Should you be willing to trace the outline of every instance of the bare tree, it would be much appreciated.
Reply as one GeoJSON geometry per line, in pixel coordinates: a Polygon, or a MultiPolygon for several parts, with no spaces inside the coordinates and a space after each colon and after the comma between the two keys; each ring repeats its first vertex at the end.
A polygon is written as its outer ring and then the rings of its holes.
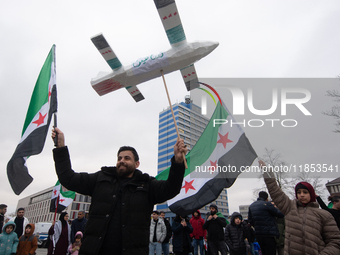
{"type": "Polygon", "coordinates": [[[313,187],[315,191],[315,193],[321,197],[323,197],[325,189],[324,185],[322,183],[321,177],[319,176],[311,176],[311,172],[301,171],[300,172],[296,178],[294,179],[294,183],[291,184],[293,185],[289,185],[289,193],[292,198],[295,198],[295,185],[300,182],[306,182],[310,183],[313,187]]]}
{"type": "MultiPolygon", "coordinates": [[[[331,110],[322,112],[325,115],[332,117],[336,120],[335,127],[336,125],[336,129],[333,131],[340,134],[340,106],[338,105],[334,105],[331,110]]],[[[336,90],[328,90],[326,94],[326,96],[332,97],[334,102],[340,102],[340,92],[336,90]]],[[[340,76],[338,76],[339,77],[340,79],[340,76]]]]}
{"type": "MultiPolygon", "coordinates": [[[[295,185],[300,182],[306,182],[310,183],[313,187],[316,194],[322,197],[325,189],[320,176],[311,176],[310,172],[300,171],[298,175],[293,178],[287,172],[281,171],[273,171],[274,175],[277,182],[279,186],[291,199],[295,199],[295,185]]],[[[283,160],[280,153],[276,153],[274,149],[265,148],[265,153],[262,159],[266,164],[267,166],[276,167],[281,169],[288,164],[283,160]]],[[[263,182],[263,184],[260,188],[253,189],[253,200],[256,200],[260,191],[268,191],[266,186],[263,182]]],[[[262,175],[260,177],[262,180],[262,175]]]]}

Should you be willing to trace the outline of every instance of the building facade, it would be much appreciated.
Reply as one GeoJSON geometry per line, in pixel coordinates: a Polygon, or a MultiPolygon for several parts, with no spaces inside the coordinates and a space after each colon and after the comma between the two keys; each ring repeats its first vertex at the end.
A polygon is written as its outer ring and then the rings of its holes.
{"type": "Polygon", "coordinates": [[[335,195],[340,196],[340,177],[338,178],[337,178],[331,181],[326,183],[326,185],[325,185],[330,194],[331,195],[335,195]]]}
{"type": "Polygon", "coordinates": [[[247,220],[248,219],[248,215],[249,207],[251,205],[239,205],[239,211],[244,220],[247,220]]]}
{"type": "MultiPolygon", "coordinates": [[[[188,102],[183,102],[172,105],[175,118],[180,136],[184,141],[189,151],[192,149],[200,137],[209,121],[210,120],[201,114],[201,108],[188,100],[188,102]]],[[[170,160],[173,155],[173,147],[177,140],[177,134],[170,107],[169,108],[159,113],[159,125],[158,148],[158,173],[159,173],[171,166],[170,160]]],[[[229,212],[227,191],[225,188],[221,193],[218,199],[216,199],[213,203],[217,205],[220,211],[223,215],[228,216],[229,212]]],[[[166,217],[174,217],[175,215],[168,209],[167,203],[157,205],[157,210],[166,212],[166,217]]],[[[203,216],[209,211],[209,204],[200,209],[203,216]]]]}
{"type": "MultiPolygon", "coordinates": [[[[53,222],[54,218],[54,212],[50,212],[50,206],[52,193],[54,186],[51,187],[31,195],[19,200],[17,205],[17,209],[21,207],[25,208],[25,216],[29,221],[30,223],[45,222],[53,222]]],[[[87,216],[89,209],[91,201],[91,197],[83,195],[76,193],[74,200],[65,210],[69,215],[71,220],[77,218],[78,212],[81,211],[85,211],[85,215],[87,216]]],[[[59,218],[59,214],[56,214],[56,220],[60,219],[59,218]]]]}

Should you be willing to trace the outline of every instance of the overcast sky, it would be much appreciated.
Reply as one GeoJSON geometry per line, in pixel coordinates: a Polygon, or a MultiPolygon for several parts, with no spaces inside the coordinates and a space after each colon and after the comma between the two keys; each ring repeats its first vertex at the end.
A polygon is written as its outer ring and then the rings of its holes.
{"type": "MultiPolygon", "coordinates": [[[[77,171],[94,172],[104,165],[115,165],[117,149],[124,144],[134,146],[140,154],[141,163],[140,170],[156,176],[158,137],[158,113],[169,106],[161,77],[138,86],[146,99],[137,104],[124,89],[99,97],[89,83],[101,71],[110,71],[109,67],[91,42],[90,37],[102,32],[124,66],[142,57],[168,50],[170,46],[154,4],[152,0],[110,1],[2,1],[0,11],[0,30],[1,36],[0,58],[1,114],[0,137],[2,145],[0,151],[0,203],[8,204],[8,213],[15,211],[19,199],[54,185],[57,180],[51,152],[53,146],[49,133],[44,150],[40,155],[29,158],[27,164],[34,181],[19,197],[14,194],[8,182],[6,167],[19,141],[31,94],[41,68],[52,45],[56,44],[58,100],[59,104],[58,127],[64,131],[71,155],[73,168],[77,171]]],[[[313,0],[282,0],[278,1],[252,0],[235,1],[217,0],[208,2],[203,0],[193,1],[177,0],[177,5],[188,42],[203,40],[217,41],[221,44],[217,49],[196,64],[196,70],[200,78],[301,78],[336,78],[340,73],[340,36],[336,29],[340,23],[338,0],[321,1],[313,0]]],[[[258,155],[263,155],[265,147],[277,150],[288,163],[305,164],[315,163],[338,164],[340,135],[333,133],[334,121],[320,112],[330,109],[333,103],[325,94],[328,89],[340,89],[340,85],[320,82],[304,86],[311,92],[311,99],[306,106],[313,116],[306,117],[298,110],[285,118],[296,118],[300,125],[289,130],[282,128],[243,128],[258,155]]],[[[252,190],[262,185],[264,180],[239,178],[229,190],[229,200],[230,212],[237,211],[240,204],[250,204],[253,199],[252,190]]],[[[187,93],[179,71],[165,76],[172,103],[181,102],[187,93]]],[[[247,88],[252,87],[254,91],[262,93],[259,87],[244,85],[242,89],[246,95],[247,88]]],[[[232,109],[232,101],[226,100],[226,105],[232,109]]],[[[272,99],[267,95],[262,102],[269,100],[269,107],[272,99]]],[[[257,99],[262,95],[254,94],[257,99]]],[[[236,119],[245,119],[243,115],[236,119]]]]}

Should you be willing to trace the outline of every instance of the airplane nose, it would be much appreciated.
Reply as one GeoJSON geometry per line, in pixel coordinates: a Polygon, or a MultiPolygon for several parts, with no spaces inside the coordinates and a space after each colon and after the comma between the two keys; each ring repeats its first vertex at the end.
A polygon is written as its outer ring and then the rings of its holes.
{"type": "Polygon", "coordinates": [[[205,50],[207,53],[208,54],[212,52],[214,50],[219,46],[219,42],[207,41],[203,41],[205,42],[199,42],[201,43],[201,47],[202,45],[205,49],[205,50]]]}

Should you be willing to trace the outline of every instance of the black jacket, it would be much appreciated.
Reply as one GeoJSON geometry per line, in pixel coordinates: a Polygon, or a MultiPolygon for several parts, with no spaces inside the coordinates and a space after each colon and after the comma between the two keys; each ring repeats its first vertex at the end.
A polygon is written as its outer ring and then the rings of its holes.
{"type": "Polygon", "coordinates": [[[75,236],[78,231],[84,232],[84,229],[87,222],[87,220],[84,215],[84,217],[80,220],[77,218],[72,221],[71,228],[71,243],[73,244],[75,241],[75,236]]]}
{"type": "Polygon", "coordinates": [[[4,221],[4,215],[0,214],[0,233],[2,233],[2,229],[4,224],[3,225],[4,221]]]}
{"type": "Polygon", "coordinates": [[[322,209],[326,210],[331,213],[335,220],[340,231],[340,210],[332,209],[333,208],[328,208],[327,206],[323,201],[319,195],[317,198],[316,196],[316,199],[322,209]]]}
{"type": "Polygon", "coordinates": [[[246,254],[246,247],[245,238],[249,238],[249,232],[248,225],[244,222],[242,222],[238,225],[236,225],[234,221],[236,217],[242,218],[241,214],[237,212],[234,212],[231,217],[230,223],[225,229],[225,240],[229,248],[231,254],[242,254],[242,255],[246,254]]]}
{"type": "Polygon", "coordinates": [[[187,225],[185,228],[181,223],[181,218],[177,216],[176,217],[172,223],[173,241],[173,252],[191,252],[193,251],[191,243],[190,233],[194,232],[193,231],[193,228],[190,223],[189,219],[186,216],[185,219],[187,225]]]}
{"type": "Polygon", "coordinates": [[[164,223],[166,227],[167,233],[167,234],[163,242],[161,243],[169,243],[169,241],[172,236],[172,231],[170,223],[167,219],[164,218],[164,223]]]}
{"type": "Polygon", "coordinates": [[[113,222],[121,225],[121,233],[115,233],[120,236],[121,242],[121,254],[127,255],[128,254],[148,254],[149,237],[150,217],[154,204],[163,202],[173,197],[179,193],[182,184],[184,172],[184,164],[177,164],[173,157],[169,176],[167,181],[159,181],[152,177],[136,169],[131,180],[121,185],[122,181],[118,177],[116,171],[116,167],[104,167],[99,171],[93,174],[85,173],[75,173],[71,168],[71,164],[67,147],[53,149],[56,170],[60,183],[68,189],[92,197],[88,221],[85,227],[84,238],[79,254],[98,254],[102,246],[104,239],[109,241],[114,247],[116,238],[112,235],[112,231],[108,231],[113,222]],[[117,222],[111,220],[113,216],[117,215],[118,210],[121,221],[117,222]],[[105,235],[110,232],[109,236],[105,235]]]}
{"type": "Polygon", "coordinates": [[[276,208],[269,202],[266,202],[263,198],[259,198],[249,206],[248,219],[250,224],[255,227],[255,232],[256,236],[260,235],[265,236],[279,237],[279,232],[276,221],[275,217],[282,218],[285,216],[276,208]]]}
{"type": "MultiPolygon", "coordinates": [[[[218,217],[215,219],[208,220],[208,217],[207,219],[204,224],[202,228],[207,230],[207,237],[209,241],[224,241],[224,233],[223,228],[226,227],[227,223],[227,222],[224,216],[219,212],[217,212],[218,217]]],[[[208,216],[209,218],[209,215],[207,215],[208,216]]]]}

